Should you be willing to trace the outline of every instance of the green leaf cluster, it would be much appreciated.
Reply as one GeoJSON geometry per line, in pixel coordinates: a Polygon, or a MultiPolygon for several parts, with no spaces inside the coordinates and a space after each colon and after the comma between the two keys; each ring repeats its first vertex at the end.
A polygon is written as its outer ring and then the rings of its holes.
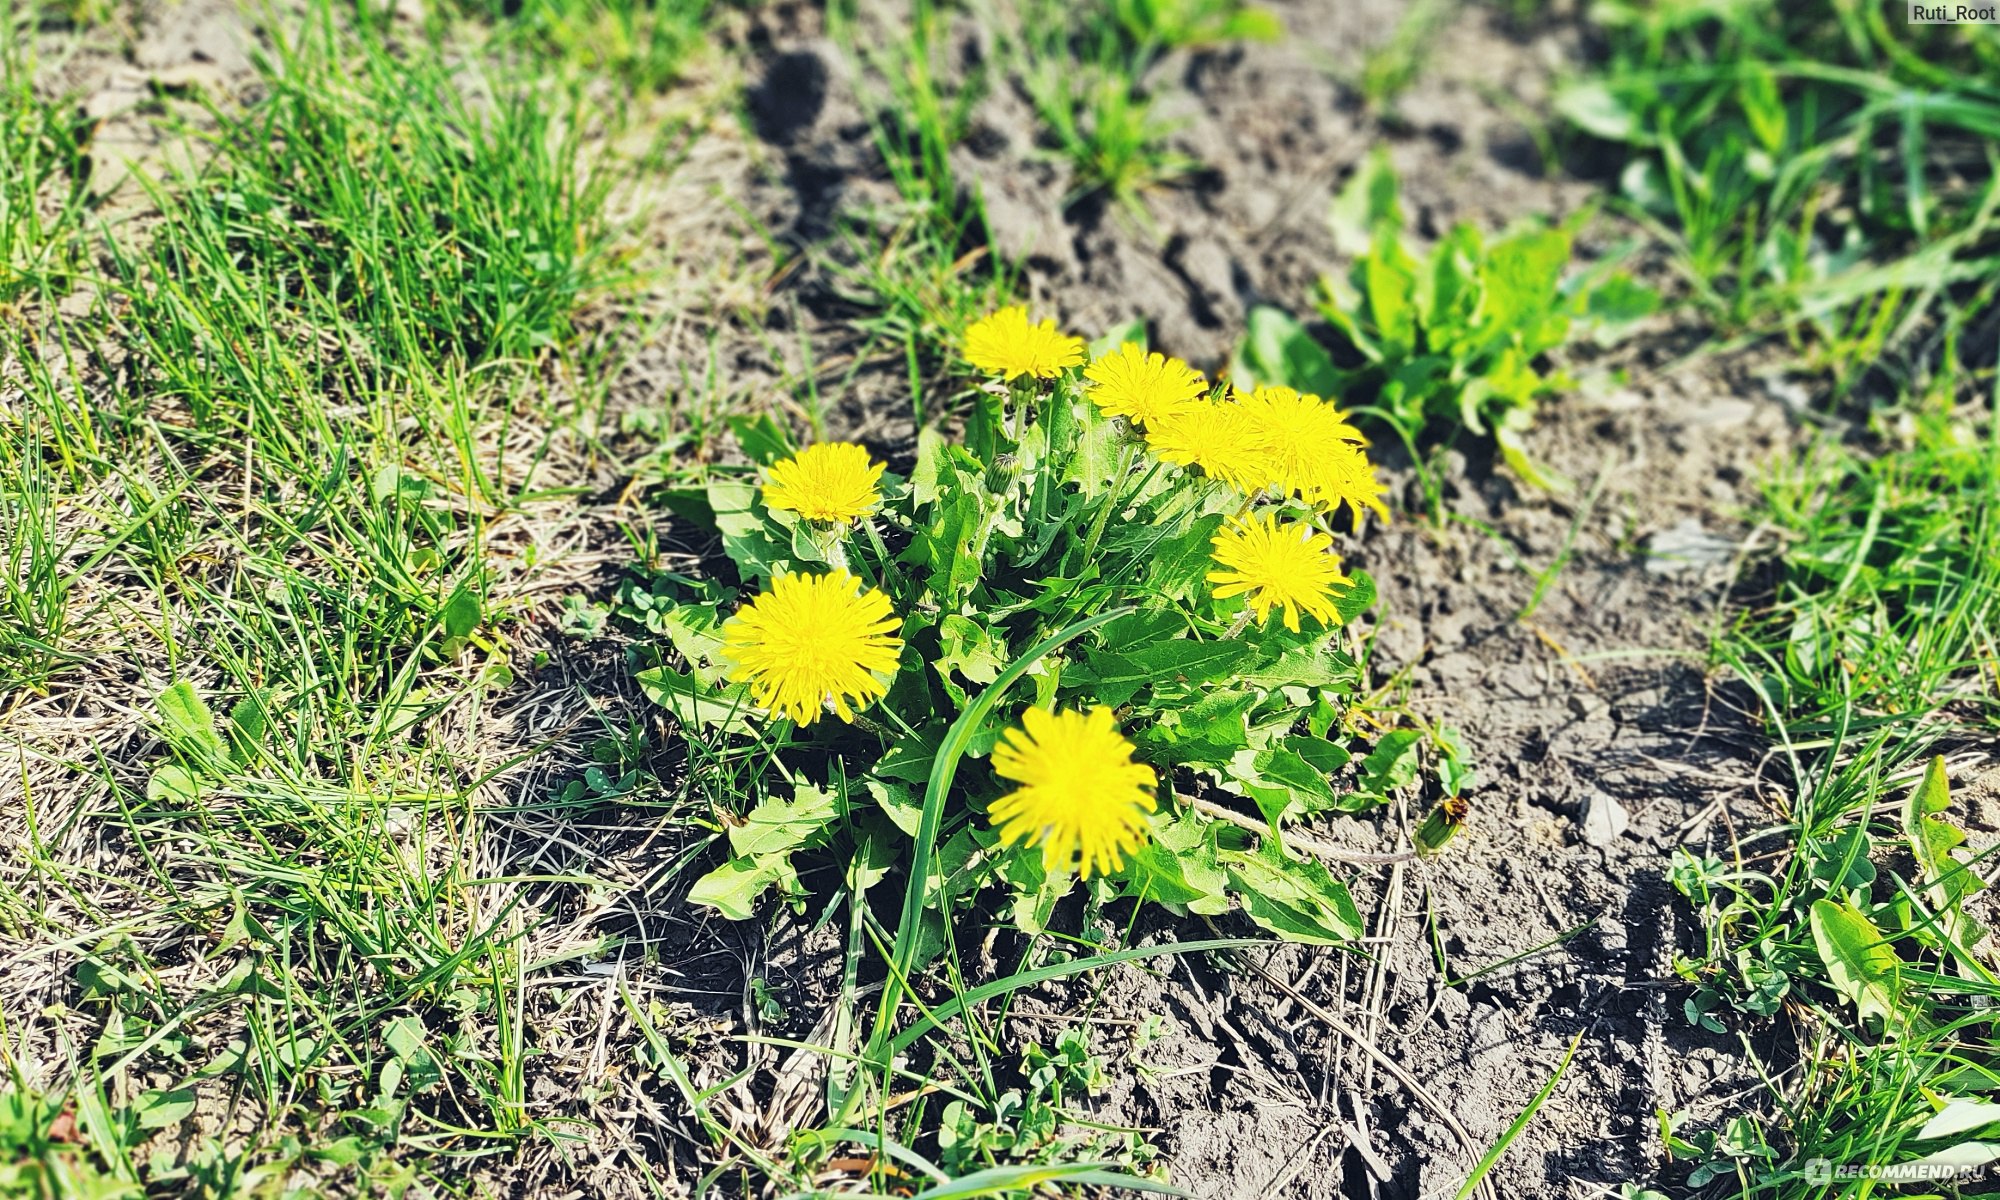
{"type": "Polygon", "coordinates": [[[1614,328],[1654,312],[1658,297],[1623,276],[1565,282],[1573,240],[1567,228],[1530,227],[1490,240],[1471,224],[1456,225],[1420,259],[1409,247],[1395,176],[1384,155],[1376,154],[1338,196],[1330,218],[1337,242],[1355,258],[1347,274],[1325,276],[1317,308],[1336,339],[1325,346],[1294,316],[1270,306],[1253,310],[1234,370],[1239,378],[1342,399],[1343,406],[1387,422],[1409,443],[1441,430],[1493,437],[1512,469],[1537,486],[1558,488],[1563,482],[1527,457],[1522,439],[1538,399],[1572,385],[1568,375],[1544,362],[1581,324],[1614,328]]]}

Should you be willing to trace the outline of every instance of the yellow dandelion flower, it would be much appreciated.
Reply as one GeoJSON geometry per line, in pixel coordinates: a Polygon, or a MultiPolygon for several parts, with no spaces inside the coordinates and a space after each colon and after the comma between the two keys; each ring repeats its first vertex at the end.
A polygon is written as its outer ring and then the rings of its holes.
{"type": "Polygon", "coordinates": [[[832,523],[847,523],[872,511],[880,502],[877,483],[886,465],[872,462],[866,448],[850,443],[821,443],[806,448],[794,456],[771,465],[762,493],[765,504],[773,510],[793,511],[808,520],[832,523]]]}
{"type": "Polygon", "coordinates": [[[1208,388],[1204,377],[1183,361],[1148,352],[1136,343],[1127,342],[1093,361],[1084,371],[1092,401],[1108,416],[1123,416],[1138,426],[1147,426],[1196,402],[1208,388]]]}
{"type": "Polygon", "coordinates": [[[1357,523],[1361,520],[1363,507],[1373,510],[1385,521],[1390,520],[1390,512],[1382,498],[1389,489],[1377,479],[1374,466],[1358,446],[1342,445],[1325,454],[1317,464],[1308,488],[1302,491],[1304,498],[1332,513],[1343,504],[1347,505],[1357,523]]]}
{"type": "Polygon", "coordinates": [[[1267,622],[1273,607],[1283,608],[1285,627],[1294,632],[1300,631],[1299,614],[1301,609],[1327,627],[1340,623],[1335,603],[1336,590],[1354,582],[1340,570],[1341,560],[1332,550],[1332,537],[1300,523],[1279,521],[1264,513],[1231,523],[1213,539],[1213,560],[1217,568],[1206,575],[1219,599],[1243,594],[1260,623],[1267,622]]]}
{"type": "Polygon", "coordinates": [[[1119,869],[1126,855],[1138,847],[1146,834],[1145,815],[1155,809],[1153,769],[1132,759],[1134,747],[1117,729],[1110,708],[1099,706],[1084,712],[1052,712],[1037,708],[1026,711],[1020,728],[1008,730],[991,756],[996,773],[1023,785],[993,804],[988,815],[1005,845],[1040,844],[1044,869],[1051,874],[1077,867],[1084,878],[1119,869]]]}
{"type": "Polygon", "coordinates": [[[879,590],[862,588],[859,581],[842,568],[826,574],[788,574],[774,577],[768,590],[740,608],[724,625],[722,654],[728,679],[747,685],[759,706],[789,717],[800,726],[810,725],[830,703],[841,720],[851,720],[855,707],[864,707],[888,691],[877,673],[893,673],[903,643],[892,631],[898,626],[887,599],[879,590]]]}
{"type": "Polygon", "coordinates": [[[1251,425],[1265,443],[1269,486],[1280,494],[1308,495],[1314,488],[1320,463],[1329,455],[1342,452],[1354,445],[1366,445],[1366,437],[1333,405],[1311,394],[1302,394],[1290,388],[1266,386],[1245,395],[1236,393],[1251,425]]]}
{"type": "Polygon", "coordinates": [[[1025,306],[1007,306],[973,323],[965,333],[964,352],[966,359],[979,370],[1000,374],[1007,381],[1024,374],[1044,379],[1053,378],[1065,368],[1083,363],[1084,345],[1082,339],[1061,334],[1052,319],[1030,324],[1025,306]]]}
{"type": "Polygon", "coordinates": [[[1255,494],[1271,481],[1268,446],[1262,432],[1254,426],[1243,406],[1232,402],[1199,402],[1160,418],[1146,430],[1150,449],[1163,460],[1185,466],[1198,466],[1209,476],[1248,494],[1255,494]]]}

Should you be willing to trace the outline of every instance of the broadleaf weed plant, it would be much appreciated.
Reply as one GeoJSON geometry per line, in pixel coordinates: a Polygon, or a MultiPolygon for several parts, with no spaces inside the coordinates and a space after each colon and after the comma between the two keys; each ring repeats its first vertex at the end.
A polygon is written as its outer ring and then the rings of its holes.
{"type": "Polygon", "coordinates": [[[1587,330],[1609,334],[1656,311],[1658,296],[1623,275],[1595,271],[1569,276],[1573,236],[1570,228],[1534,226],[1489,239],[1471,224],[1456,225],[1421,260],[1410,250],[1394,172],[1379,152],[1343,190],[1329,215],[1338,243],[1355,255],[1347,275],[1325,275],[1317,307],[1335,337],[1324,345],[1297,319],[1275,307],[1254,309],[1233,372],[1238,377],[1358,400],[1356,415],[1385,423],[1416,451],[1420,439],[1464,432],[1493,439],[1511,469],[1536,487],[1563,488],[1567,483],[1528,456],[1523,438],[1539,401],[1575,383],[1554,355],[1575,335],[1587,330]]]}
{"type": "Polygon", "coordinates": [[[1229,393],[1184,364],[1127,341],[1094,348],[1012,307],[974,323],[962,349],[983,376],[958,442],[926,429],[908,477],[893,476],[861,446],[822,443],[797,451],[760,437],[761,479],[719,475],[676,507],[704,510],[738,581],[686,581],[680,604],[656,615],[676,660],[643,670],[640,682],[694,740],[756,748],[782,783],[747,812],[722,814],[732,855],[695,884],[691,899],[742,920],[768,892],[804,903],[803,855],[834,848],[875,879],[903,860],[915,862],[894,974],[903,978],[946,948],[951,914],[997,884],[1019,929],[1039,933],[1080,882],[1094,903],[1133,897],[1186,913],[1218,915],[1239,902],[1250,920],[1283,938],[1331,945],[1357,935],[1361,923],[1344,885],[1318,860],[1287,849],[1284,827],[1322,813],[1370,808],[1413,775],[1424,733],[1400,729],[1371,740],[1352,620],[1373,602],[1373,582],[1333,550],[1344,520],[1388,516],[1363,437],[1328,401],[1276,387],[1229,393]]]}

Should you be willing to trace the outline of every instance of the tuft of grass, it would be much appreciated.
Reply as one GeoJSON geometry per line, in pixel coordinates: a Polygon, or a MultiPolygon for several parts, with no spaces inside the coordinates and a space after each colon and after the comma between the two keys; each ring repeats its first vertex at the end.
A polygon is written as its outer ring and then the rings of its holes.
{"type": "Polygon", "coordinates": [[[1994,520],[2000,495],[2000,454],[1990,409],[1927,418],[1909,442],[1869,460],[1843,447],[1819,447],[1767,484],[1763,517],[1779,543],[1772,588],[1718,638],[1717,658],[1750,686],[1792,784],[1774,827],[1745,835],[1728,857],[1677,851],[1670,878],[1695,912],[1702,948],[1675,964],[1693,988],[1683,1007],[1686,1020],[1723,1032],[1733,1013],[1794,1016],[1796,1065],[1763,1062],[1773,1126],[1739,1115],[1717,1129],[1689,1130],[1687,1114],[1661,1114],[1664,1148],[1689,1165],[1688,1183],[1750,1198],[1832,1194],[1806,1172],[1812,1160],[1864,1165],[1928,1161],[2000,1115],[1983,1097],[2000,1077],[2000,980],[1991,969],[1989,937],[1967,904],[1991,870],[1991,854],[1968,855],[1954,793],[1964,749],[1993,727],[1992,680],[2000,590],[1994,520]]]}
{"type": "MultiPolygon", "coordinates": [[[[547,891],[588,880],[512,878],[485,796],[499,765],[476,754],[488,699],[513,680],[508,628],[534,548],[495,544],[495,526],[523,527],[553,440],[541,376],[572,352],[579,306],[620,277],[603,214],[608,177],[582,160],[571,96],[349,28],[329,0],[274,44],[251,108],[210,107],[206,165],[147,185],[162,220],[107,229],[87,322],[52,313],[0,333],[0,677],[17,840],[1,858],[0,936],[50,962],[30,1024],[6,1032],[39,1048],[20,1085],[75,1114],[76,1136],[118,1185],[100,1193],[244,1194],[280,1179],[315,1192],[462,1192],[468,1163],[567,1135],[551,1107],[531,1104],[527,937],[547,914],[547,891]],[[86,695],[126,697],[103,739],[23,736],[14,716],[61,710],[86,695]]],[[[549,807],[590,803],[632,788],[632,772],[595,763],[583,795],[557,792],[549,807]]]]}
{"type": "Polygon", "coordinates": [[[707,45],[714,0],[460,0],[461,7],[492,21],[505,37],[588,70],[610,75],[632,89],[658,91],[681,79],[688,63],[707,45]]]}
{"type": "Polygon", "coordinates": [[[86,125],[62,100],[37,92],[30,40],[29,12],[0,14],[0,311],[37,293],[64,290],[79,264],[79,233],[85,210],[85,173],[82,166],[86,125]]]}
{"type": "Polygon", "coordinates": [[[1991,725],[2000,714],[1994,703],[1994,665],[2000,658],[2000,454],[1991,431],[1964,415],[1930,414],[1915,423],[1912,444],[1872,459],[1837,444],[1819,445],[1791,467],[1774,472],[1764,485],[1764,516],[1782,550],[1772,596],[1740,619],[1723,645],[1726,657],[1758,682],[1794,734],[1827,737],[1842,718],[1894,723],[1938,714],[1968,725],[1991,725]]]}
{"type": "Polygon", "coordinates": [[[839,294],[863,311],[852,324],[867,339],[859,356],[896,351],[906,365],[917,424],[926,422],[924,381],[952,359],[952,349],[968,325],[1015,292],[1014,267],[991,254],[991,235],[980,195],[957,178],[950,157],[969,131],[971,114],[989,80],[976,68],[953,84],[944,65],[947,14],[929,0],[915,0],[907,26],[865,47],[861,30],[848,20],[832,20],[832,30],[849,54],[868,68],[857,82],[879,155],[896,196],[895,204],[846,216],[837,252],[826,264],[839,294]]]}
{"type": "Polygon", "coordinates": [[[1069,161],[1075,177],[1065,205],[1103,193],[1135,215],[1144,217],[1143,191],[1188,173],[1197,164],[1164,146],[1173,127],[1153,116],[1153,99],[1144,82],[1153,63],[1171,44],[1161,39],[1175,28],[1149,27],[1134,13],[1103,4],[1070,5],[1043,0],[1033,0],[1022,7],[1017,24],[1005,26],[1012,70],[1033,105],[1054,152],[1069,161]]]}
{"type": "Polygon", "coordinates": [[[1893,392],[1925,392],[1932,371],[1945,375],[1947,391],[1962,377],[1962,358],[1985,352],[1958,342],[2000,289],[2000,181],[1990,149],[2000,130],[2000,32],[1980,24],[1912,25],[1874,5],[1819,2],[1799,5],[1756,0],[1722,5],[1603,4],[1592,9],[1610,51],[1602,69],[1561,89],[1556,108],[1577,130],[1623,148],[1620,190],[1629,210],[1666,242],[1698,305],[1724,328],[1756,335],[1781,334],[1835,380],[1840,395],[1880,372],[1893,392]]]}
{"type": "Polygon", "coordinates": [[[1365,58],[1358,81],[1361,94],[1368,104],[1378,109],[1391,108],[1422,73],[1435,39],[1459,9],[1456,0],[1417,0],[1405,10],[1385,43],[1371,50],[1365,58]]]}
{"type": "Polygon", "coordinates": [[[1177,49],[1247,40],[1278,40],[1284,30],[1271,12],[1229,0],[1097,0],[1079,5],[1045,0],[1024,0],[1017,6],[995,12],[987,21],[1001,36],[1009,73],[1036,111],[1051,151],[1068,161],[1075,177],[1065,206],[1102,194],[1141,221],[1145,220],[1144,191],[1193,172],[1200,164],[1166,146],[1174,126],[1154,115],[1156,68],[1164,56],[1177,49]]]}

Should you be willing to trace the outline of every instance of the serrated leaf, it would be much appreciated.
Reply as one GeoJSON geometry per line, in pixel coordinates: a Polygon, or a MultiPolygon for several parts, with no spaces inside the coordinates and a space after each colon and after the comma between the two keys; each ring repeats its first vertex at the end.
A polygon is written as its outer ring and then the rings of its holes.
{"type": "Polygon", "coordinates": [[[927,586],[943,604],[956,605],[982,574],[982,549],[991,524],[978,497],[960,489],[941,499],[929,524],[918,532],[900,558],[905,562],[926,570],[927,586]]]}
{"type": "Polygon", "coordinates": [[[1340,625],[1350,623],[1374,604],[1377,596],[1376,586],[1371,576],[1365,571],[1357,570],[1350,575],[1351,584],[1334,596],[1334,606],[1340,625]]]}
{"type": "Polygon", "coordinates": [[[1903,829],[1924,886],[1924,898],[1941,917],[1945,936],[1967,959],[1986,933],[1979,923],[1964,911],[1964,901],[1985,886],[1977,873],[1953,854],[1967,840],[1963,832],[1940,815],[1950,808],[1949,786],[1943,757],[1933,756],[1923,778],[1906,799],[1901,814],[1903,829]]]}
{"type": "Polygon", "coordinates": [[[640,671],[636,677],[642,691],[649,699],[667,709],[684,726],[734,734],[753,734],[755,730],[748,717],[756,711],[747,689],[738,684],[714,689],[694,677],[664,666],[640,671]]]}
{"type": "Polygon", "coordinates": [[[1496,330],[1521,330],[1548,313],[1557,294],[1557,285],[1571,254],[1570,236],[1559,228],[1518,233],[1492,245],[1479,272],[1483,292],[1478,320],[1489,336],[1496,330]]]}
{"type": "Polygon", "coordinates": [[[1328,222],[1337,250],[1344,256],[1358,257],[1366,252],[1379,231],[1385,228],[1393,234],[1402,231],[1404,220],[1398,197],[1398,182],[1385,147],[1378,146],[1337,194],[1329,209],[1328,222]]]}
{"type": "MultiPolygon", "coordinates": [[[[1123,455],[1124,438],[1117,422],[1105,417],[1092,402],[1071,402],[1065,397],[1057,401],[1065,411],[1072,414],[1075,427],[1073,451],[1064,458],[1061,482],[1077,485],[1081,496],[1089,500],[1104,495],[1118,475],[1123,455]]],[[[1051,429],[1051,444],[1061,444],[1051,429]]]]}
{"type": "Polygon", "coordinates": [[[933,724],[921,727],[913,734],[906,734],[896,740],[876,763],[872,773],[887,779],[896,779],[921,784],[928,783],[945,730],[945,726],[933,724]]]}
{"type": "Polygon", "coordinates": [[[1296,754],[1324,777],[1330,778],[1346,767],[1351,760],[1351,756],[1346,749],[1320,737],[1289,736],[1283,739],[1281,745],[1296,754]]]}
{"type": "Polygon", "coordinates": [[[723,642],[718,607],[711,604],[680,604],[659,615],[658,626],[674,649],[693,667],[695,675],[706,685],[714,686],[720,679],[720,670],[715,668],[723,642]]]}
{"type": "Polygon", "coordinates": [[[1131,652],[1095,651],[1070,673],[1074,682],[1091,685],[1094,700],[1115,707],[1129,702],[1140,690],[1196,685],[1228,676],[1255,651],[1249,643],[1232,639],[1201,642],[1181,638],[1149,644],[1131,652]]]}
{"type": "Polygon", "coordinates": [[[897,782],[879,779],[868,779],[864,785],[865,790],[891,822],[906,836],[914,838],[920,829],[923,807],[922,800],[909,787],[897,782]]]}
{"type": "Polygon", "coordinates": [[[734,857],[698,880],[689,893],[689,901],[712,907],[731,920],[746,920],[753,916],[756,899],[773,886],[794,903],[805,894],[790,855],[799,850],[825,845],[838,818],[838,798],[830,791],[801,783],[790,800],[766,796],[727,834],[734,857]]]}
{"type": "Polygon", "coordinates": [[[1651,137],[1644,120],[1636,109],[1604,82],[1586,79],[1565,83],[1556,90],[1553,100],[1554,110],[1570,123],[1603,140],[1650,145],[1651,137]]]}
{"type": "Polygon", "coordinates": [[[808,784],[799,784],[790,800],[767,796],[754,806],[741,825],[731,827],[728,834],[732,851],[739,857],[760,857],[824,844],[830,834],[830,827],[838,818],[837,797],[830,791],[808,784]]]}
{"type": "Polygon", "coordinates": [[[948,677],[954,670],[970,683],[981,685],[991,683],[1006,665],[1008,657],[1004,643],[997,640],[990,630],[969,618],[956,614],[947,614],[939,623],[940,654],[934,665],[941,676],[948,677]]]}
{"type": "Polygon", "coordinates": [[[1240,752],[1232,762],[1230,770],[1274,827],[1284,822],[1336,808],[1337,801],[1324,775],[1295,751],[1283,747],[1240,752]]]}
{"type": "Polygon", "coordinates": [[[1268,646],[1282,646],[1274,657],[1257,665],[1246,667],[1234,676],[1235,682],[1245,686],[1274,690],[1286,687],[1332,687],[1349,690],[1359,686],[1358,666],[1351,657],[1336,648],[1337,635],[1322,635],[1305,644],[1284,644],[1282,631],[1271,628],[1261,640],[1268,646]]]}
{"type": "Polygon", "coordinates": [[[751,484],[727,480],[714,480],[707,485],[706,494],[724,550],[743,578],[767,577],[788,561],[786,544],[776,539],[758,504],[759,490],[751,484]]]}
{"type": "Polygon", "coordinates": [[[1311,944],[1337,945],[1361,935],[1362,921],[1346,888],[1318,862],[1291,859],[1270,839],[1255,851],[1227,851],[1217,855],[1252,921],[1287,940],[1311,944]]]}
{"type": "Polygon", "coordinates": [[[1022,847],[1001,855],[996,864],[996,872],[1007,885],[1011,895],[1010,911],[1016,928],[1025,934],[1038,935],[1046,930],[1057,903],[1076,886],[1076,876],[1064,870],[1051,874],[1044,869],[1041,852],[1038,848],[1022,847]]]}
{"type": "Polygon", "coordinates": [[[1361,790],[1383,797],[1396,788],[1406,786],[1415,780],[1420,764],[1417,750],[1424,736],[1421,730],[1394,730],[1382,735],[1361,766],[1361,790]]]}
{"type": "Polygon", "coordinates": [[[691,887],[687,898],[689,902],[712,908],[729,920],[749,920],[754,916],[756,900],[767,890],[775,887],[788,896],[801,890],[795,871],[784,856],[775,856],[764,860],[732,859],[704,875],[691,887]]]}
{"type": "Polygon", "coordinates": [[[1900,959],[1866,915],[1844,902],[1823,898],[1812,903],[1809,919],[1814,941],[1833,989],[1855,1006],[1862,1021],[1881,1031],[1894,1032],[1899,1024],[1900,959]]]}
{"type": "Polygon", "coordinates": [[[1203,695],[1190,704],[1160,711],[1153,723],[1132,734],[1145,759],[1162,764],[1223,766],[1249,744],[1247,714],[1260,701],[1257,693],[1241,689],[1227,689],[1203,695]]]}
{"type": "MultiPolygon", "coordinates": [[[[1213,540],[1224,519],[1223,514],[1208,514],[1193,521],[1186,530],[1160,539],[1152,544],[1147,554],[1146,571],[1147,590],[1168,599],[1185,600],[1205,595],[1208,587],[1206,576],[1213,567],[1213,540]]],[[[1105,642],[1112,645],[1125,644],[1108,629],[1105,642]]]]}
{"type": "Polygon", "coordinates": [[[1368,255],[1356,265],[1359,285],[1365,299],[1367,314],[1374,328],[1375,338],[1384,354],[1396,358],[1406,357],[1416,346],[1417,314],[1415,295],[1418,266],[1391,233],[1379,228],[1368,255]]]}
{"type": "Polygon", "coordinates": [[[768,413],[761,413],[753,417],[739,414],[727,417],[728,423],[745,455],[762,467],[794,455],[795,451],[789,435],[768,413]]]}
{"type": "Polygon", "coordinates": [[[1217,915],[1228,910],[1228,876],[1217,860],[1217,849],[1208,835],[1210,822],[1192,815],[1176,818],[1164,813],[1149,815],[1152,836],[1131,855],[1118,875],[1122,897],[1135,898],[1175,906],[1197,915],[1217,915]]]}

